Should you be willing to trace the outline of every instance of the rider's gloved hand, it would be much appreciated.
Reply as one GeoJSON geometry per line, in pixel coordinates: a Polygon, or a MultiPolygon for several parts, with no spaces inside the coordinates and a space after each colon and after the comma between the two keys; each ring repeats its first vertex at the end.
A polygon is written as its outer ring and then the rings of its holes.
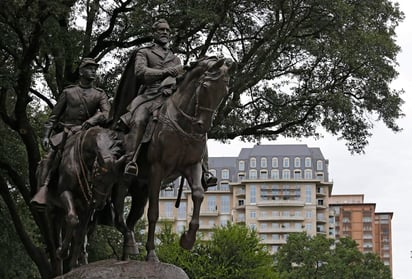
{"type": "Polygon", "coordinates": [[[91,127],[93,126],[88,122],[86,121],[81,125],[81,129],[84,130],[86,130],[90,128],[91,127]]]}
{"type": "Polygon", "coordinates": [[[173,77],[177,77],[179,75],[183,74],[184,72],[183,66],[181,65],[176,65],[178,66],[166,68],[165,70],[166,74],[173,77]]]}
{"type": "Polygon", "coordinates": [[[168,76],[176,77],[178,74],[177,68],[176,70],[174,67],[169,67],[171,68],[166,68],[165,70],[165,74],[168,76]]]}
{"type": "Polygon", "coordinates": [[[42,143],[42,147],[44,151],[45,151],[49,150],[50,146],[50,141],[48,137],[44,137],[46,138],[43,138],[42,143]]]}

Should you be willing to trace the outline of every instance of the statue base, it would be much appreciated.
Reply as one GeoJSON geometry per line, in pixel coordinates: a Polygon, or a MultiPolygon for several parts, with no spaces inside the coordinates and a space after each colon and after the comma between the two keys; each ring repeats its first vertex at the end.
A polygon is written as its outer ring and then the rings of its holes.
{"type": "Polygon", "coordinates": [[[55,279],[127,279],[131,278],[136,279],[162,279],[166,278],[171,279],[189,279],[188,275],[180,268],[170,264],[157,262],[128,261],[106,260],[95,262],[77,268],[61,276],[55,277],[55,279]]]}

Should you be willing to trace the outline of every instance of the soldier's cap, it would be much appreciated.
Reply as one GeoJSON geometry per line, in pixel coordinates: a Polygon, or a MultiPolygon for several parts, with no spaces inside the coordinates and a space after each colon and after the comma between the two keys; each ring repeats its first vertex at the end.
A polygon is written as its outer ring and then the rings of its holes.
{"type": "Polygon", "coordinates": [[[97,67],[99,66],[99,64],[95,62],[96,61],[92,58],[86,58],[88,57],[84,58],[83,58],[79,66],[79,70],[80,69],[84,67],[89,65],[93,65],[97,67]]]}

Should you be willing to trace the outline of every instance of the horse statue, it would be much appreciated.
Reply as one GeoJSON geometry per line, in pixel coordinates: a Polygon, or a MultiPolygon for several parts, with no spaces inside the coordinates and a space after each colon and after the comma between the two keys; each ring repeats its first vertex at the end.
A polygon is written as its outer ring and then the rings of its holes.
{"type": "MultiPolygon", "coordinates": [[[[184,232],[180,240],[180,245],[188,251],[193,247],[199,225],[200,208],[204,197],[204,189],[202,185],[202,161],[205,155],[207,136],[207,132],[211,126],[214,113],[223,99],[228,93],[229,72],[233,64],[231,60],[212,57],[207,57],[193,63],[183,76],[178,82],[176,91],[168,98],[160,109],[157,122],[151,122],[154,125],[149,142],[142,144],[137,159],[139,170],[138,176],[123,175],[113,193],[112,199],[115,210],[115,225],[124,237],[124,244],[123,259],[127,259],[129,254],[136,254],[138,250],[135,242],[133,229],[137,221],[142,217],[147,201],[149,202],[148,213],[148,235],[146,245],[146,261],[159,261],[155,251],[155,228],[159,214],[159,195],[162,183],[172,181],[180,176],[184,177],[187,181],[191,190],[194,207],[188,231],[184,232]],[[131,194],[132,200],[130,211],[125,222],[123,213],[124,205],[124,199],[127,194],[131,194]]],[[[136,145],[131,143],[129,139],[133,139],[133,124],[130,131],[124,138],[126,153],[136,149],[136,145]]]]}
{"type": "MultiPolygon", "coordinates": [[[[56,187],[49,187],[47,194],[47,207],[46,211],[48,223],[46,233],[47,243],[53,268],[56,274],[61,274],[81,264],[87,264],[87,253],[86,249],[89,226],[96,211],[102,210],[110,197],[113,186],[124,165],[124,156],[120,158],[122,150],[120,142],[116,137],[116,133],[108,129],[96,126],[84,131],[80,131],[67,139],[58,171],[51,182],[56,187]],[[66,264],[64,268],[62,267],[64,259],[66,264]],[[64,239],[61,241],[61,234],[64,239]]],[[[36,172],[40,173],[43,166],[41,161],[36,172]]]]}

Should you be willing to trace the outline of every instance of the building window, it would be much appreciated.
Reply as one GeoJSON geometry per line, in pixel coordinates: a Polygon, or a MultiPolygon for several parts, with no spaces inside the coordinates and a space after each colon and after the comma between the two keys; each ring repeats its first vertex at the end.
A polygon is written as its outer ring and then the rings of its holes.
{"type": "Polygon", "coordinates": [[[165,217],[169,218],[173,217],[173,202],[165,202],[165,217]]]}
{"type": "Polygon", "coordinates": [[[242,199],[238,200],[238,206],[244,206],[244,201],[245,200],[242,199]]]}
{"type": "Polygon", "coordinates": [[[230,197],[228,196],[221,196],[221,205],[219,206],[221,206],[220,210],[221,208],[221,213],[224,214],[229,214],[230,212],[230,197]]]}
{"type": "Polygon", "coordinates": [[[228,180],[229,178],[229,170],[227,169],[223,169],[221,172],[221,178],[224,180],[228,180]]]}
{"type": "Polygon", "coordinates": [[[266,170],[261,170],[260,173],[260,179],[268,179],[268,174],[266,170]]]}
{"type": "Polygon", "coordinates": [[[250,168],[256,168],[256,158],[252,157],[251,159],[250,157],[250,168]]]}
{"type": "Polygon", "coordinates": [[[245,169],[245,161],[242,160],[238,162],[238,167],[239,171],[244,171],[245,169]]]}
{"type": "Polygon", "coordinates": [[[312,189],[310,185],[307,185],[306,188],[306,192],[305,190],[306,196],[306,200],[305,198],[306,203],[311,203],[312,201],[312,189]]]}
{"type": "Polygon", "coordinates": [[[312,224],[310,223],[307,223],[305,226],[307,232],[308,230],[308,232],[312,230],[312,224]]]}
{"type": "Polygon", "coordinates": [[[278,211],[274,211],[276,210],[272,211],[272,217],[276,217],[280,216],[280,212],[278,211]]]}
{"type": "Polygon", "coordinates": [[[283,167],[285,168],[289,168],[290,164],[289,159],[288,157],[284,157],[283,160],[283,167]]]}
{"type": "Polygon", "coordinates": [[[278,168],[278,158],[277,157],[273,157],[272,160],[272,168],[278,168]]]}
{"type": "Polygon", "coordinates": [[[257,170],[249,170],[249,179],[257,179],[257,170]]]}
{"type": "Polygon", "coordinates": [[[317,170],[323,170],[323,161],[321,160],[317,160],[317,170]]]}
{"type": "Polygon", "coordinates": [[[217,208],[216,203],[216,196],[208,196],[207,199],[207,205],[208,211],[216,211],[217,208]]]}
{"type": "Polygon", "coordinates": [[[267,223],[263,223],[260,225],[260,229],[266,229],[267,227],[267,223]]]}
{"type": "Polygon", "coordinates": [[[249,223],[249,227],[250,229],[255,231],[256,229],[256,224],[255,223],[251,223],[250,225],[249,223]]]}
{"type": "Polygon", "coordinates": [[[310,157],[306,157],[305,160],[305,166],[306,168],[310,168],[312,166],[311,159],[310,157]]]}
{"type": "Polygon", "coordinates": [[[305,170],[304,173],[305,179],[312,179],[312,170],[305,170]]]}
{"type": "Polygon", "coordinates": [[[297,180],[302,179],[302,175],[300,170],[294,170],[294,179],[295,179],[297,180]]]}
{"type": "Polygon", "coordinates": [[[294,160],[294,167],[296,168],[300,168],[301,166],[301,159],[299,157],[295,157],[294,160]]]}
{"type": "Polygon", "coordinates": [[[181,202],[179,207],[178,210],[178,218],[181,219],[186,219],[186,209],[187,203],[185,202],[181,202]]]}
{"type": "Polygon", "coordinates": [[[256,187],[255,185],[251,185],[250,188],[250,203],[256,203],[256,187]]]}
{"type": "Polygon", "coordinates": [[[271,172],[271,179],[279,179],[279,170],[275,169],[272,169],[271,172]]]}
{"type": "Polygon", "coordinates": [[[282,179],[290,179],[290,170],[285,169],[283,170],[282,171],[282,179]]]}
{"type": "Polygon", "coordinates": [[[229,186],[229,184],[227,183],[221,183],[220,186],[220,190],[223,191],[230,191],[229,186]]]}
{"type": "Polygon", "coordinates": [[[238,221],[240,222],[244,222],[245,221],[245,217],[244,213],[239,213],[238,217],[238,221]]]}
{"type": "Polygon", "coordinates": [[[239,182],[243,180],[245,178],[245,174],[243,173],[239,173],[238,176],[238,180],[239,182]]]}
{"type": "Polygon", "coordinates": [[[312,211],[308,210],[307,212],[306,210],[306,217],[307,219],[311,219],[312,217],[312,211]]]}
{"type": "Polygon", "coordinates": [[[266,157],[262,157],[261,159],[260,166],[262,168],[267,168],[267,158],[266,157]]]}
{"type": "Polygon", "coordinates": [[[210,169],[209,172],[214,176],[218,176],[216,174],[216,170],[214,169],[210,169]]]}
{"type": "Polygon", "coordinates": [[[256,211],[250,211],[250,218],[252,219],[256,219],[256,211]]]}

